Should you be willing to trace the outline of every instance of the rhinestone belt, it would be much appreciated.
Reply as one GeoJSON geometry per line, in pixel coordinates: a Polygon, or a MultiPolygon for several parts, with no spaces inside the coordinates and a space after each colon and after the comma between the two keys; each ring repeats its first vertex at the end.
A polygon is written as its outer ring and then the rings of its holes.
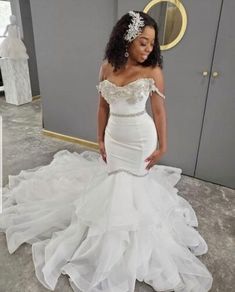
{"type": "Polygon", "coordinates": [[[147,110],[143,110],[143,111],[131,114],[119,114],[111,112],[110,111],[110,115],[121,117],[129,117],[141,115],[145,113],[146,111],[147,110]]]}

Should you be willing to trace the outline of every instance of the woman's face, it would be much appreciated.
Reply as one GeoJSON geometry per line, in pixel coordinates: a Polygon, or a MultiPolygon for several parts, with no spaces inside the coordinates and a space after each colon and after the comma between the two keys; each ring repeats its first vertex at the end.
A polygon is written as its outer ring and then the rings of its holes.
{"type": "Polygon", "coordinates": [[[153,49],[155,37],[155,30],[153,27],[147,26],[146,26],[141,34],[136,37],[131,44],[128,51],[129,51],[130,58],[131,58],[138,62],[143,62],[147,59],[149,54],[150,54],[153,49]]]}

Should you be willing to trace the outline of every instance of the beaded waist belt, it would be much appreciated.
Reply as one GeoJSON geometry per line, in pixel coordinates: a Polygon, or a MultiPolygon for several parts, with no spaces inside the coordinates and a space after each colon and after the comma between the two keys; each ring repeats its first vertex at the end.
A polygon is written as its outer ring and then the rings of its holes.
{"type": "Polygon", "coordinates": [[[141,115],[145,113],[146,111],[147,110],[143,110],[143,111],[131,114],[119,114],[111,112],[110,111],[110,115],[121,117],[129,117],[141,115]]]}

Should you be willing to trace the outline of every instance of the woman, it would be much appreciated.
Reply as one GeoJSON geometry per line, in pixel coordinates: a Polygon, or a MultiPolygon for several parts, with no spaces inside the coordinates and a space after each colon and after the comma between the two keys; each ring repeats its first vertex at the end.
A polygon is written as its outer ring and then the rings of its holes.
{"type": "MultiPolygon", "coordinates": [[[[134,35],[135,31],[134,27],[129,30],[129,36],[123,37],[126,32],[126,25],[130,20],[130,15],[128,14],[122,17],[113,29],[105,54],[105,61],[101,67],[100,72],[100,81],[108,79],[108,85],[104,85],[105,88],[110,87],[111,82],[111,88],[121,88],[121,92],[124,92],[124,100],[126,97],[126,90],[135,87],[137,92],[139,88],[138,84],[149,86],[149,91],[158,89],[157,94],[162,98],[158,98],[154,95],[151,99],[152,108],[156,129],[153,129],[154,125],[148,115],[144,116],[145,121],[141,121],[142,125],[141,134],[149,132],[146,142],[144,147],[149,147],[149,152],[151,148],[155,151],[145,159],[149,162],[145,169],[150,169],[154,164],[166,151],[166,120],[165,107],[163,99],[165,97],[162,92],[164,91],[164,85],[163,74],[161,70],[162,66],[162,57],[160,53],[159,43],[157,37],[155,39],[155,32],[157,32],[157,26],[151,17],[144,13],[141,14],[145,16],[145,22],[140,20],[139,30],[138,34],[134,35]],[[157,134],[158,132],[160,142],[159,149],[156,149],[157,134]],[[153,84],[157,84],[157,89],[153,84]],[[117,55],[117,49],[119,52],[117,55]]],[[[110,111],[109,106],[110,101],[112,107],[116,108],[109,99],[109,96],[101,96],[98,114],[98,139],[100,152],[105,162],[106,160],[105,146],[104,139],[104,132],[110,111]]],[[[132,105],[128,108],[124,102],[122,110],[116,109],[121,112],[131,111],[135,112],[132,105]]],[[[126,120],[123,124],[124,128],[120,129],[119,119],[116,132],[125,134],[126,120]]],[[[129,133],[132,134],[134,139],[139,140],[131,128],[129,133]]],[[[102,93],[103,85],[101,82],[98,86],[102,93]]],[[[130,96],[134,104],[135,97],[130,96]]],[[[142,109],[146,106],[143,102],[142,109]]],[[[117,94],[121,94],[120,89],[117,94]]],[[[135,13],[132,18],[135,19],[135,13]]],[[[136,18],[134,25],[138,20],[136,18]]],[[[111,161],[109,164],[114,165],[111,161]]],[[[130,149],[131,153],[134,150],[130,149]]],[[[104,95],[106,93],[104,88],[104,95]]]]}
{"type": "Polygon", "coordinates": [[[140,11],[129,11],[115,25],[106,48],[105,59],[100,69],[100,79],[97,88],[100,93],[100,100],[98,112],[98,137],[100,156],[88,151],[79,154],[63,150],[56,153],[51,164],[28,171],[23,171],[17,176],[9,176],[9,186],[4,191],[4,211],[0,219],[0,227],[6,234],[8,250],[11,254],[24,242],[32,244],[33,259],[37,278],[47,289],[54,290],[60,274],[67,274],[73,291],[92,292],[134,292],[136,279],[148,283],[156,291],[202,292],[211,290],[212,277],[209,271],[196,257],[207,252],[207,244],[195,228],[198,224],[195,213],[190,204],[177,194],[178,190],[174,186],[180,180],[181,169],[173,167],[155,164],[167,150],[164,84],[160,51],[157,35],[157,24],[151,17],[140,11]],[[145,104],[150,95],[154,120],[146,113],[145,104]]]}

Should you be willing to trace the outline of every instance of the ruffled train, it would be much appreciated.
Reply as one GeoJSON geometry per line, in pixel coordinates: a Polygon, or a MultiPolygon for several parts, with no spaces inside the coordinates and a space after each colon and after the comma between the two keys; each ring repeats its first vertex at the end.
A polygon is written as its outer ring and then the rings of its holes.
{"type": "Polygon", "coordinates": [[[196,256],[204,254],[208,251],[206,242],[194,227],[198,226],[197,218],[191,205],[183,198],[177,194],[178,190],[174,187],[181,177],[181,169],[169,166],[157,165],[150,169],[149,174],[143,177],[137,177],[125,172],[118,172],[108,176],[106,165],[98,153],[91,151],[85,151],[80,154],[62,150],[55,154],[50,164],[22,171],[17,176],[9,175],[9,183],[3,190],[3,212],[0,216],[0,231],[5,232],[9,252],[13,253],[24,241],[32,245],[32,254],[37,278],[48,290],[54,290],[60,274],[68,274],[71,288],[77,292],[134,292],[136,278],[150,285],[157,291],[198,292],[210,291],[212,283],[212,275],[196,256]]]}

